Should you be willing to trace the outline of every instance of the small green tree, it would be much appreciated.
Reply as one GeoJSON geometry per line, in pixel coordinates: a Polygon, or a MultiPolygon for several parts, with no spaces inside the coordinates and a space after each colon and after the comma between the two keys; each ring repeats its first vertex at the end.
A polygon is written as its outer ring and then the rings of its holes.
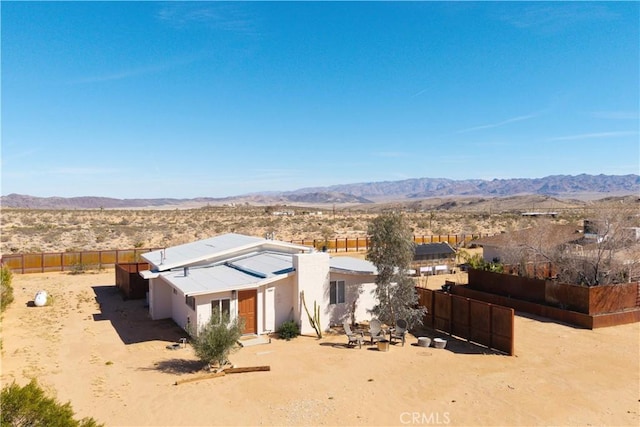
{"type": "Polygon", "coordinates": [[[8,267],[3,265],[0,269],[0,312],[4,312],[8,305],[12,303],[14,299],[12,283],[12,272],[8,267]]]}
{"type": "Polygon", "coordinates": [[[74,412],[69,402],[62,404],[58,403],[54,398],[47,397],[34,379],[22,388],[15,383],[2,388],[1,396],[2,410],[0,416],[0,426],[45,426],[94,427],[101,426],[93,418],[73,419],[74,412]]]}
{"type": "Polygon", "coordinates": [[[426,311],[425,307],[418,307],[418,295],[413,281],[407,274],[414,256],[414,245],[412,231],[406,219],[400,213],[387,213],[376,217],[368,226],[369,244],[367,259],[375,265],[378,271],[375,294],[379,303],[371,310],[382,321],[389,324],[393,324],[400,319],[406,320],[410,326],[421,323],[426,311]]]}
{"type": "Polygon", "coordinates": [[[210,366],[217,363],[220,367],[229,363],[228,359],[229,355],[236,347],[237,342],[241,337],[244,326],[244,320],[238,317],[231,320],[228,314],[220,313],[219,309],[214,308],[209,322],[198,331],[197,335],[189,331],[194,337],[192,344],[197,357],[202,361],[210,366]]]}

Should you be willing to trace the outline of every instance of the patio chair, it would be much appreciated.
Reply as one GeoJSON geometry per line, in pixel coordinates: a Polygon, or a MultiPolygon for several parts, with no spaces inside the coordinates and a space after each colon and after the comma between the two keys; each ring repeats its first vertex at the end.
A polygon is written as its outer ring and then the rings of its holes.
{"type": "Polygon", "coordinates": [[[364,336],[362,332],[356,333],[352,332],[349,324],[346,320],[343,324],[344,331],[348,338],[348,341],[347,346],[351,346],[353,344],[358,344],[359,348],[361,348],[363,339],[363,335],[364,336]]]}
{"type": "Polygon", "coordinates": [[[403,341],[401,342],[404,347],[406,336],[408,326],[406,320],[400,319],[396,321],[395,328],[391,329],[390,334],[390,342],[393,343],[394,339],[403,341]]]}
{"type": "Polygon", "coordinates": [[[382,328],[382,323],[377,319],[375,318],[370,321],[369,326],[369,330],[372,346],[376,342],[386,339],[384,330],[382,328]]]}

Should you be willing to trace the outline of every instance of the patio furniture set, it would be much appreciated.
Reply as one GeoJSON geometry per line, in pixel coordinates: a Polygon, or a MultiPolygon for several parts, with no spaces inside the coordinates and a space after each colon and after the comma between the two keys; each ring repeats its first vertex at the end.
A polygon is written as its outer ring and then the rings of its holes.
{"type": "MultiPolygon", "coordinates": [[[[379,349],[388,348],[388,344],[394,342],[394,340],[401,342],[404,347],[408,325],[404,319],[399,319],[396,323],[394,327],[388,328],[383,327],[381,321],[375,318],[370,321],[369,326],[368,337],[371,345],[378,343],[383,343],[378,345],[379,349]]],[[[356,345],[356,344],[361,348],[362,344],[365,340],[365,333],[361,330],[352,330],[349,322],[345,321],[343,327],[348,339],[347,346],[356,345]]]]}

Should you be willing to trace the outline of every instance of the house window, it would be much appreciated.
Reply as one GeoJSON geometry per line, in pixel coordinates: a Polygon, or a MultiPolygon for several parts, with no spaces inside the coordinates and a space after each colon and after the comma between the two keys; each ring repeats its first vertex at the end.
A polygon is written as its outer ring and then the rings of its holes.
{"type": "Polygon", "coordinates": [[[195,311],[195,297],[186,295],[188,296],[185,296],[185,302],[191,309],[195,311]]]}
{"type": "Polygon", "coordinates": [[[219,323],[223,318],[228,319],[230,318],[230,299],[218,299],[216,300],[211,300],[212,312],[213,314],[216,309],[220,317],[218,320],[219,323]]]}
{"type": "Polygon", "coordinates": [[[345,282],[341,280],[339,281],[330,281],[330,304],[336,304],[345,302],[345,282]]]}

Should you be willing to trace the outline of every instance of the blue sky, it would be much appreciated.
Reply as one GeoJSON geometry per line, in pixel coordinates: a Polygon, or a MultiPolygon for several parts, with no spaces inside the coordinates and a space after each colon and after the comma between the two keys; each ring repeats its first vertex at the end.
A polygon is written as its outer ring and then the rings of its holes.
{"type": "Polygon", "coordinates": [[[640,2],[328,2],[42,2],[1,2],[2,27],[2,194],[18,193],[37,196],[176,197],[221,197],[263,191],[284,191],[307,187],[425,177],[459,179],[533,178],[559,174],[638,174],[640,169],[639,126],[640,2]]]}

